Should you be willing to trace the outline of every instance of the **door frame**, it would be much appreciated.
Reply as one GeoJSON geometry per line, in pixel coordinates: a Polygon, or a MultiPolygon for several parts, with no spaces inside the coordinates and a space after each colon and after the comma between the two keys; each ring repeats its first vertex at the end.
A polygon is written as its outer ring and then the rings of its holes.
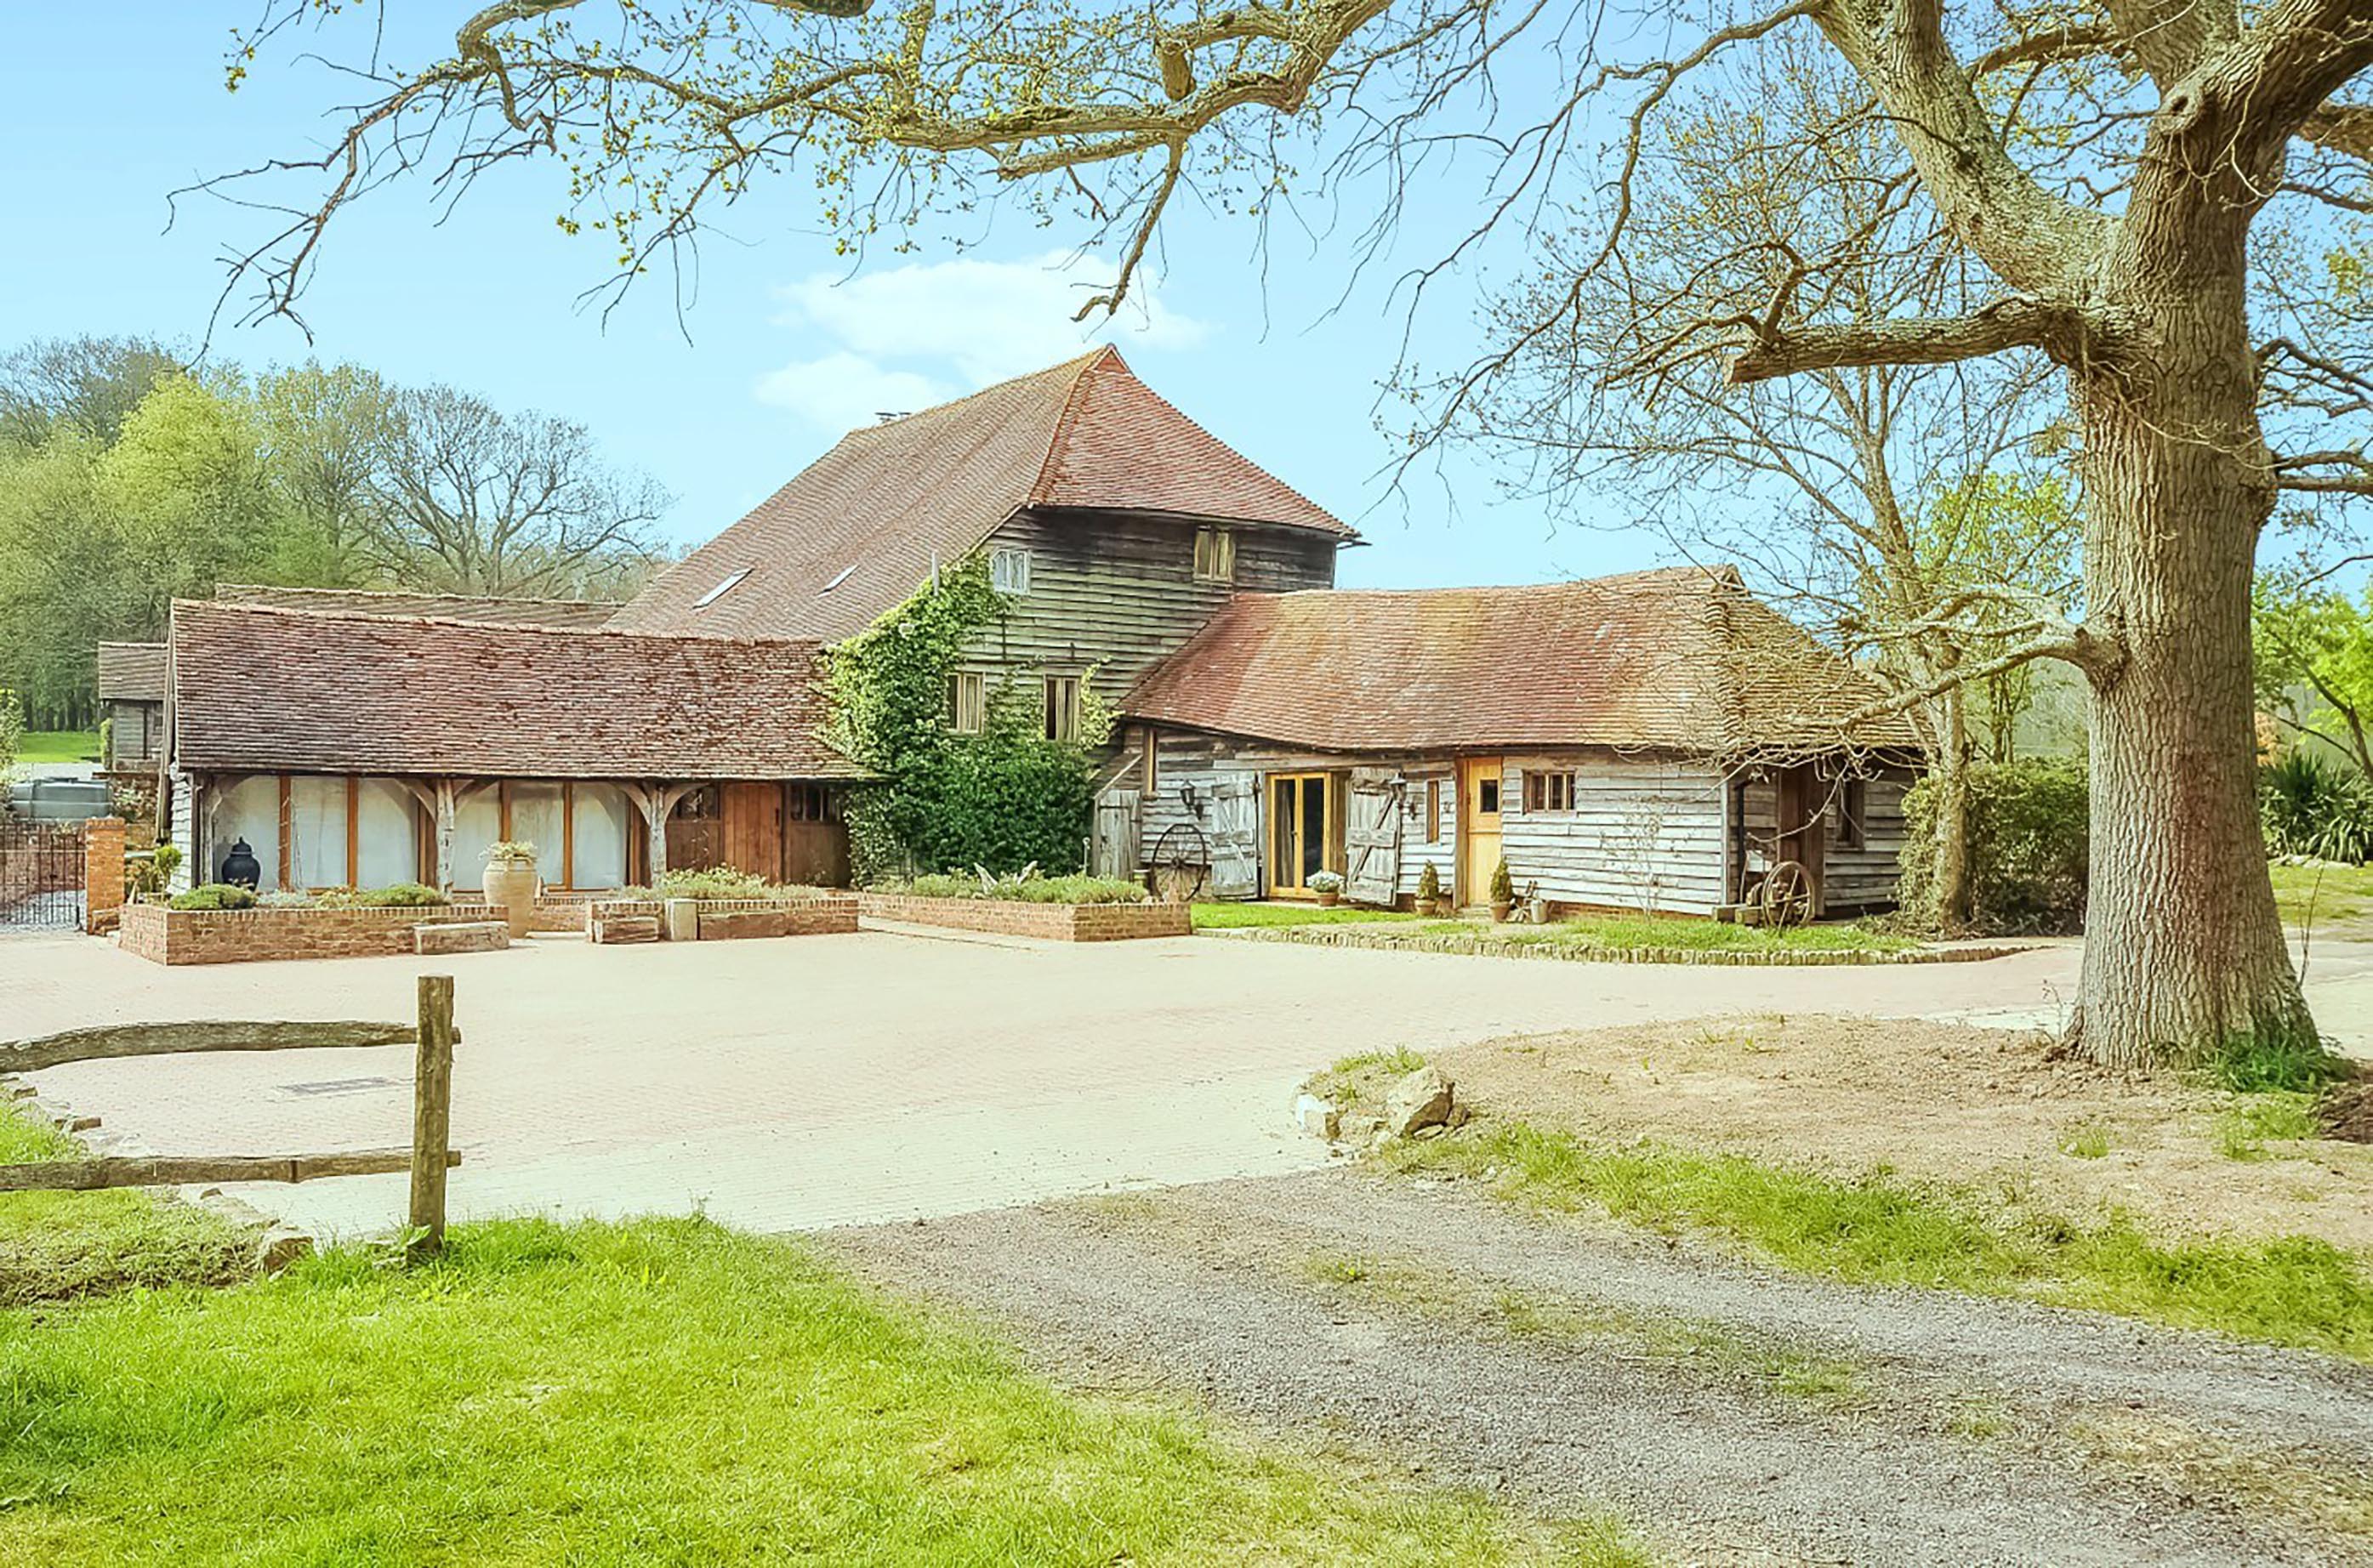
{"type": "Polygon", "coordinates": [[[1322,841],[1319,863],[1321,869],[1340,872],[1338,843],[1340,824],[1337,805],[1337,774],[1324,770],[1291,770],[1268,773],[1262,786],[1265,863],[1265,897],[1312,900],[1317,895],[1303,882],[1283,882],[1284,857],[1276,853],[1279,785],[1289,783],[1296,784],[1297,807],[1291,823],[1293,845],[1292,870],[1297,878],[1305,854],[1299,796],[1315,783],[1322,799],[1322,841]]]}
{"type": "Polygon", "coordinates": [[[1470,779],[1488,771],[1499,783],[1500,797],[1492,835],[1504,857],[1504,824],[1507,802],[1506,761],[1504,753],[1487,756],[1460,756],[1455,759],[1454,780],[1456,792],[1455,830],[1457,837],[1453,897],[1456,908],[1470,908],[1486,900],[1490,871],[1481,873],[1485,887],[1471,886],[1477,877],[1470,865],[1479,839],[1473,825],[1477,812],[1470,779]]]}

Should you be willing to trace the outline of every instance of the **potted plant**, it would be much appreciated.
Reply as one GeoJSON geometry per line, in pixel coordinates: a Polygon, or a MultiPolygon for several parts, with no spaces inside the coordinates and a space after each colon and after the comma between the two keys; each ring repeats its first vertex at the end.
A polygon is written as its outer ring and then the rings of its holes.
{"type": "Polygon", "coordinates": [[[1432,862],[1422,862],[1415,897],[1415,907],[1418,913],[1428,916],[1439,916],[1443,912],[1443,899],[1438,872],[1432,862]]]}
{"type": "Polygon", "coordinates": [[[512,939],[524,939],[530,935],[538,885],[535,846],[531,842],[505,841],[491,844],[486,851],[484,892],[488,903],[502,910],[512,939]]]}
{"type": "Polygon", "coordinates": [[[1320,907],[1333,907],[1339,902],[1344,884],[1344,878],[1338,873],[1321,870],[1309,877],[1307,886],[1315,895],[1320,907]]]}
{"type": "Polygon", "coordinates": [[[1489,900],[1493,920],[1497,923],[1507,923],[1514,903],[1514,891],[1512,874],[1507,860],[1502,855],[1496,867],[1490,883],[1489,900]]]}

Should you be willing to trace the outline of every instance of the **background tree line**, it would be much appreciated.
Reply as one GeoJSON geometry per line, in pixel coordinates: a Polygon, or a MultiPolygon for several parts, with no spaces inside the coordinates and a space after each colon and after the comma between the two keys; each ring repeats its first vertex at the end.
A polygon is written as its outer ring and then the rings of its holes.
{"type": "Polygon", "coordinates": [[[95,713],[95,646],[99,641],[158,639],[173,598],[209,596],[220,582],[602,598],[630,595],[663,558],[656,526],[670,499],[650,479],[610,466],[583,425],[533,412],[508,412],[450,386],[399,387],[358,365],[310,362],[253,373],[228,365],[193,366],[166,344],[144,338],[86,338],[27,343],[0,359],[0,688],[16,690],[30,728],[86,728],[95,713]]]}

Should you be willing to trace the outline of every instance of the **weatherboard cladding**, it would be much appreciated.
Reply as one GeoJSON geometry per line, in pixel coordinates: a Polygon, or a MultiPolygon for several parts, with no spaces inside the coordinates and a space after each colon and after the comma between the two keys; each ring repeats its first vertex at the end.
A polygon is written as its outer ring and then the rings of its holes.
{"type": "Polygon", "coordinates": [[[1303,529],[1340,541],[1356,537],[1346,526],[1211,436],[1142,384],[1109,347],[956,401],[850,434],[731,528],[655,580],[610,621],[618,630],[684,634],[814,637],[831,644],[860,633],[927,582],[936,565],[956,562],[1023,509],[1154,513],[1303,529]],[[696,601],[739,571],[747,577],[704,607],[696,601]]]}
{"type": "Polygon", "coordinates": [[[817,738],[825,717],[814,641],[681,638],[427,619],[332,614],[183,600],[173,606],[173,718],[177,763],[187,771],[289,771],[544,778],[824,779],[861,777],[863,772],[817,738]]]}

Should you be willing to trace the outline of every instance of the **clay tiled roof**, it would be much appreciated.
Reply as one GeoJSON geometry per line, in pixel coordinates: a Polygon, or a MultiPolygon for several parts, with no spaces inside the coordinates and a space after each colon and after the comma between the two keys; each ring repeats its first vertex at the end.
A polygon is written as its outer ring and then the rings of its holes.
{"type": "Polygon", "coordinates": [[[1022,509],[1130,511],[1297,528],[1351,540],[1351,529],[1206,432],[1140,382],[1116,351],[1105,347],[1065,364],[848,436],[731,528],[660,577],[610,622],[620,630],[749,636],[813,636],[831,643],[863,631],[929,579],[934,563],[955,562],[1022,509]],[[730,582],[706,607],[697,600],[730,582]]]}
{"type": "Polygon", "coordinates": [[[97,645],[98,695],[103,701],[145,702],[162,703],[166,694],[166,647],[162,643],[101,643],[97,645]]]}
{"type": "Polygon", "coordinates": [[[516,597],[463,596],[383,590],[305,588],[251,585],[221,585],[216,590],[216,600],[274,608],[314,610],[344,614],[438,618],[495,624],[518,624],[589,629],[606,625],[620,607],[617,602],[516,597]]]}
{"type": "Polygon", "coordinates": [[[550,778],[822,779],[862,776],[863,772],[816,737],[825,718],[814,642],[659,637],[416,618],[359,616],[181,600],[172,610],[175,761],[192,771],[267,770],[550,778]]]}
{"type": "MultiPolygon", "coordinates": [[[[1391,751],[1603,745],[1724,755],[1840,744],[1840,720],[1879,695],[1866,677],[1747,591],[1734,570],[1689,567],[1535,587],[1242,595],[1139,686],[1123,705],[1129,717],[1331,750],[1391,751]]],[[[1916,737],[1900,717],[1863,723],[1850,738],[1857,746],[1913,746],[1916,737]]]]}

